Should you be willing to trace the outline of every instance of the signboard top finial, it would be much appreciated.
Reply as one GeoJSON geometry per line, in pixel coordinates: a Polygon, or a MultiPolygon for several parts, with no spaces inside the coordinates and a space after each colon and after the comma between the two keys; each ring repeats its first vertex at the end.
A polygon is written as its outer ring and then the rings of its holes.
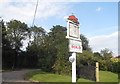
{"type": "Polygon", "coordinates": [[[74,16],[72,12],[72,16],[71,14],[68,18],[68,20],[74,21],[72,22],[79,24],[78,20],[79,19],[75,17],[75,14],[74,16]]]}

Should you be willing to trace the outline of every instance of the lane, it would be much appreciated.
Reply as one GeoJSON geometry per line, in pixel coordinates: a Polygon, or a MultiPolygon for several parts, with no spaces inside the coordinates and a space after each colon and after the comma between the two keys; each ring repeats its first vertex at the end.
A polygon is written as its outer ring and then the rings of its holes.
{"type": "Polygon", "coordinates": [[[5,72],[2,73],[2,81],[5,82],[31,82],[27,80],[25,80],[25,74],[31,71],[41,70],[39,69],[30,69],[32,70],[28,69],[24,69],[24,70],[13,71],[5,72]]]}

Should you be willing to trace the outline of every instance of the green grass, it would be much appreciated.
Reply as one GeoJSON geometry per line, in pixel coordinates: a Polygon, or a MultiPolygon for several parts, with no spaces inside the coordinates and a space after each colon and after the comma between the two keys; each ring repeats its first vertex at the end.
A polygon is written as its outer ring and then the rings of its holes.
{"type": "Polygon", "coordinates": [[[66,82],[64,81],[69,82],[71,81],[71,77],[70,76],[66,76],[55,74],[53,74],[45,72],[44,72],[39,71],[30,73],[26,76],[28,76],[27,80],[28,79],[32,81],[36,81],[45,82],[66,82]]]}
{"type": "Polygon", "coordinates": [[[118,81],[120,82],[120,73],[118,73],[118,78],[119,80],[118,81]]]}
{"type": "Polygon", "coordinates": [[[118,74],[112,73],[113,72],[104,71],[100,71],[100,82],[118,82],[118,74]]]}
{"type": "Polygon", "coordinates": [[[94,81],[82,78],[79,78],[77,82],[94,82],[94,81]]]}
{"type": "MultiPolygon", "coordinates": [[[[71,82],[71,76],[61,75],[49,73],[41,71],[34,71],[26,74],[26,79],[34,82],[71,82]]],[[[78,79],[78,82],[91,82],[91,81],[86,79],[80,78],[82,79],[78,79]]]]}
{"type": "MultiPolygon", "coordinates": [[[[29,81],[40,82],[71,82],[71,76],[61,75],[49,73],[41,71],[32,71],[34,72],[30,72],[26,74],[26,79],[31,80],[29,81]]],[[[118,82],[118,75],[114,73],[106,71],[100,71],[100,82],[118,82]]],[[[80,78],[79,77],[78,82],[95,82],[87,79],[86,79],[80,78]]]]}

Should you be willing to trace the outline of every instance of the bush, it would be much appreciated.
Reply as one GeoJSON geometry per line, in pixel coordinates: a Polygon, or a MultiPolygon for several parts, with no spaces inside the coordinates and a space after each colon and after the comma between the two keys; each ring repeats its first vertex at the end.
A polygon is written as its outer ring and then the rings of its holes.
{"type": "Polygon", "coordinates": [[[110,71],[118,73],[120,73],[120,62],[113,62],[111,68],[110,66],[110,71]]]}

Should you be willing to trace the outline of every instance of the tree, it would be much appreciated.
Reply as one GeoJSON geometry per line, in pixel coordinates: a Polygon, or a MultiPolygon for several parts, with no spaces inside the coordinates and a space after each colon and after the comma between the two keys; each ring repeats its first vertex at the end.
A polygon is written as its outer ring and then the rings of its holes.
{"type": "Polygon", "coordinates": [[[0,22],[2,30],[2,47],[3,51],[4,49],[8,50],[6,49],[11,49],[10,43],[6,37],[7,35],[6,27],[5,26],[3,20],[0,22]]]}
{"type": "Polygon", "coordinates": [[[82,41],[83,52],[77,55],[77,65],[82,64],[87,64],[87,65],[91,64],[93,60],[93,56],[92,49],[90,48],[88,39],[82,34],[81,33],[80,37],[82,41]]]}
{"type": "Polygon", "coordinates": [[[84,51],[85,50],[92,52],[92,49],[90,48],[88,39],[82,34],[81,33],[80,37],[82,41],[82,45],[84,51]]]}
{"type": "Polygon", "coordinates": [[[7,38],[9,42],[10,40],[10,44],[13,50],[14,50],[14,55],[13,53],[14,58],[13,61],[14,59],[13,68],[16,68],[17,66],[17,59],[18,61],[17,56],[18,58],[20,51],[21,53],[21,49],[20,49],[22,46],[22,40],[24,40],[27,34],[27,29],[28,31],[27,23],[26,25],[23,21],[23,23],[17,20],[11,20],[11,21],[6,23],[7,27],[6,30],[7,34],[7,38]]]}
{"type": "Polygon", "coordinates": [[[110,60],[112,57],[112,51],[108,50],[110,49],[104,48],[106,49],[101,50],[101,54],[104,60],[110,60]]]}
{"type": "Polygon", "coordinates": [[[37,66],[42,64],[40,63],[39,65],[39,59],[43,56],[43,52],[42,51],[44,50],[43,45],[46,32],[42,27],[39,27],[36,26],[32,27],[28,30],[31,32],[29,32],[31,36],[29,36],[29,37],[34,40],[30,42],[29,43],[29,44],[27,48],[27,52],[26,50],[27,54],[25,55],[27,55],[25,59],[27,59],[23,62],[25,62],[26,66],[31,67],[37,67],[37,66]],[[28,59],[30,60],[27,60],[28,59]]]}
{"type": "Polygon", "coordinates": [[[111,62],[112,55],[112,51],[108,50],[110,49],[104,48],[106,49],[101,50],[101,56],[104,58],[102,59],[104,60],[100,61],[100,68],[101,66],[103,70],[110,70],[112,65],[112,60],[111,62]]]}
{"type": "Polygon", "coordinates": [[[98,62],[102,60],[103,59],[102,55],[98,52],[94,52],[93,54],[94,60],[98,62]]]}
{"type": "Polygon", "coordinates": [[[33,43],[37,45],[41,45],[41,44],[43,41],[46,31],[41,27],[33,26],[35,27],[31,27],[31,34],[34,39],[33,43]]]}
{"type": "Polygon", "coordinates": [[[5,25],[3,20],[1,20],[0,25],[1,23],[2,33],[2,68],[6,69],[7,68],[11,68],[13,63],[13,61],[14,55],[13,57],[14,53],[14,50],[12,48],[11,43],[7,38],[8,34],[7,33],[7,27],[5,25]]]}
{"type": "Polygon", "coordinates": [[[27,31],[28,29],[27,24],[21,22],[17,20],[12,20],[9,22],[7,22],[7,32],[8,36],[7,37],[9,41],[11,41],[12,48],[15,49],[20,50],[20,48],[22,45],[22,40],[25,39],[26,34],[27,36],[27,31]]]}
{"type": "Polygon", "coordinates": [[[79,54],[77,54],[77,65],[82,65],[80,64],[85,65],[90,65],[94,64],[93,55],[93,53],[89,51],[85,50],[83,50],[83,52],[79,54]]]}
{"type": "Polygon", "coordinates": [[[62,26],[58,25],[54,26],[53,27],[51,30],[52,31],[48,33],[48,38],[49,38],[48,42],[51,44],[48,44],[52,47],[50,48],[56,50],[52,53],[53,55],[52,54],[53,58],[50,60],[54,60],[54,61],[53,65],[54,64],[52,67],[55,73],[62,74],[69,74],[70,72],[71,65],[69,61],[68,60],[69,56],[68,49],[68,40],[65,38],[66,34],[66,28],[62,26]]]}

